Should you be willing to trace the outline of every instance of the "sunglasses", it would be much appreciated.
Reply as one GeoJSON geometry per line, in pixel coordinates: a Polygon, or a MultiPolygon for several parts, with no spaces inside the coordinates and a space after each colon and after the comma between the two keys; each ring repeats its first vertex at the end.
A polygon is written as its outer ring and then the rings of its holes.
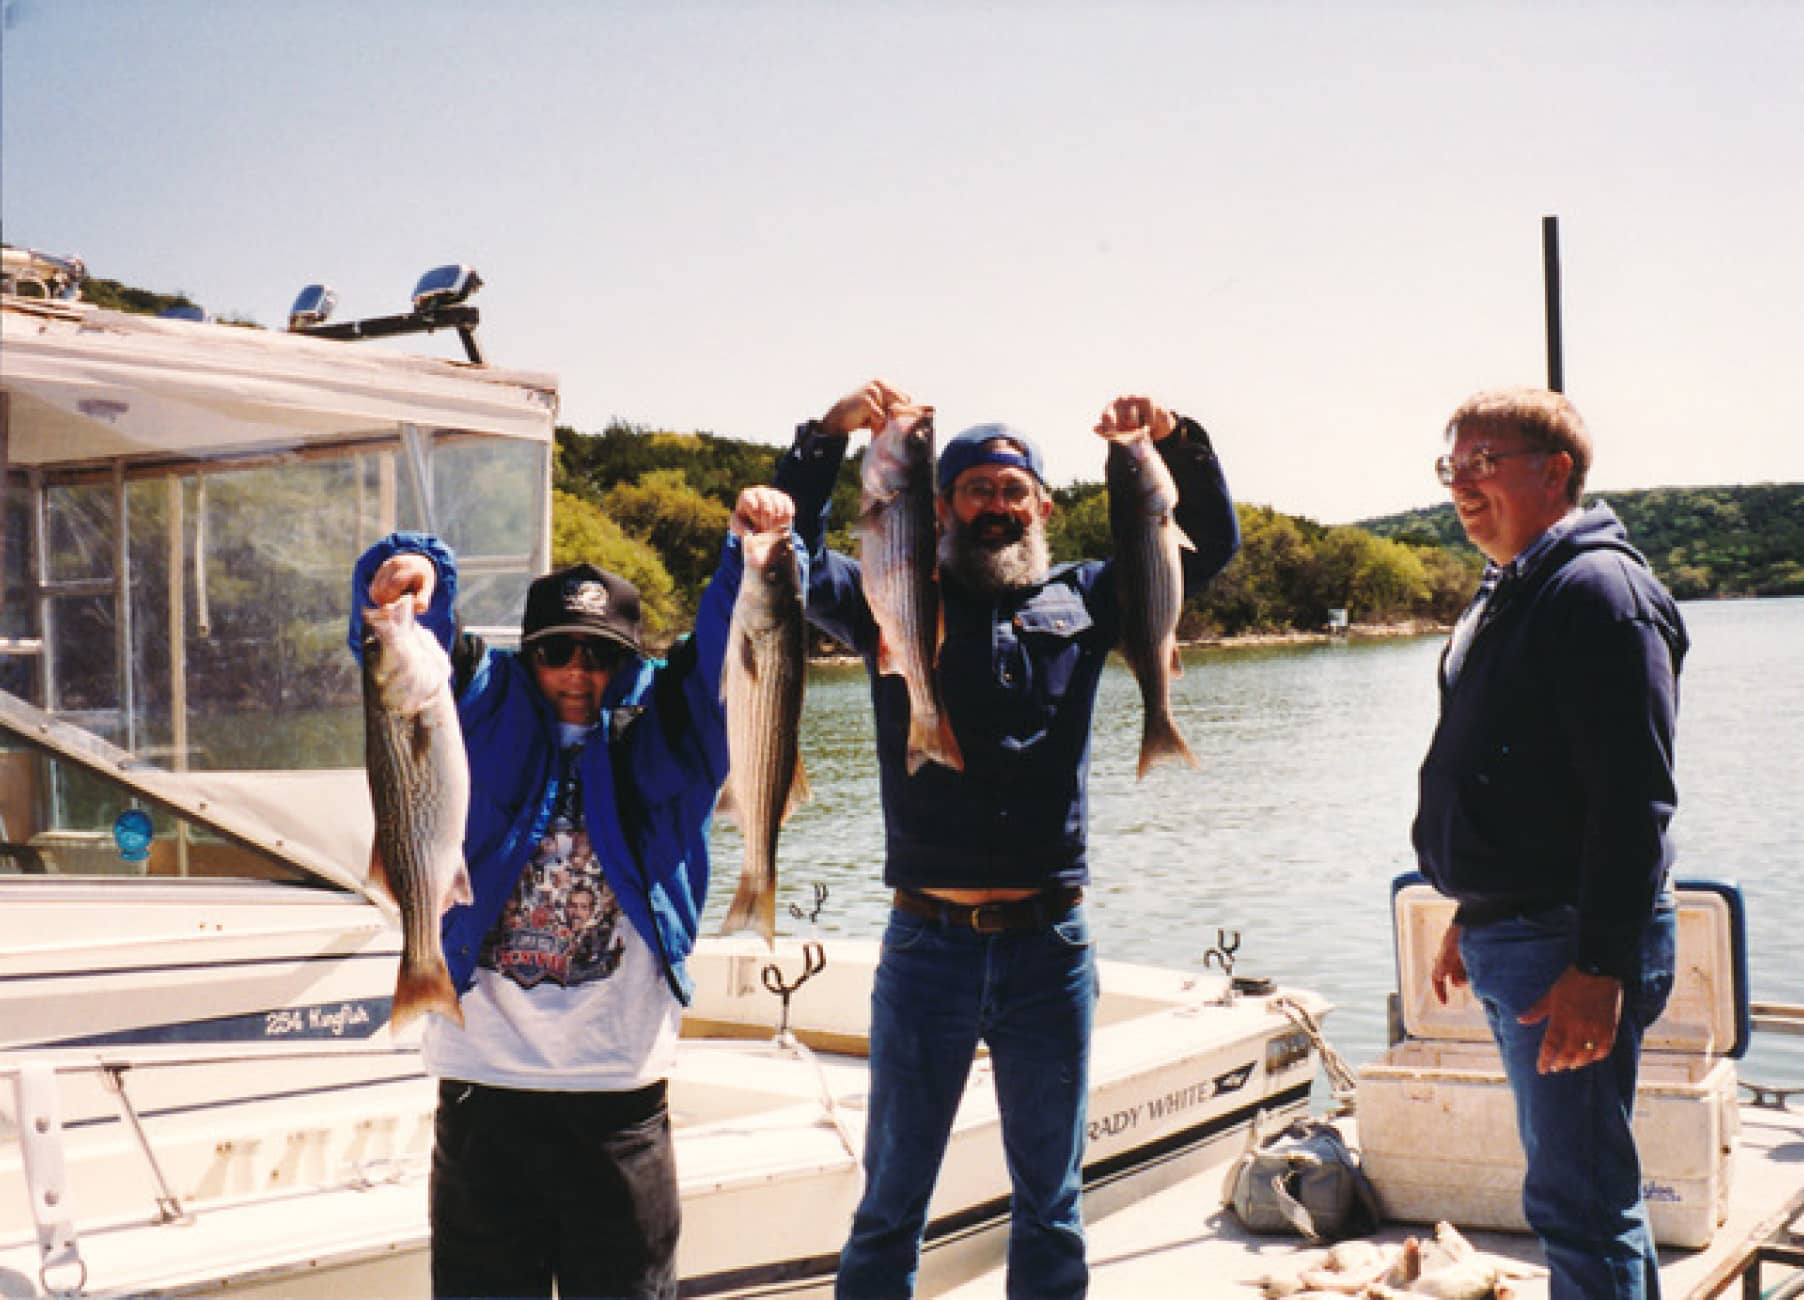
{"type": "Polygon", "coordinates": [[[533,643],[529,651],[535,662],[549,669],[561,669],[570,664],[572,659],[580,655],[582,667],[589,671],[610,671],[621,663],[629,654],[624,648],[590,638],[559,634],[543,638],[533,643]]]}

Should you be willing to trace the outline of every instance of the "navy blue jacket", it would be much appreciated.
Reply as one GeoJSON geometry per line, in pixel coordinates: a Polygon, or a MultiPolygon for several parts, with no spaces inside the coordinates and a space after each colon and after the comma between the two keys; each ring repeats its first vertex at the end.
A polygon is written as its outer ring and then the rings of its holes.
{"type": "Polygon", "coordinates": [[[1673,857],[1667,829],[1676,807],[1674,749],[1679,671],[1689,642],[1678,611],[1607,505],[1597,504],[1528,573],[1506,575],[1490,599],[1455,680],[1448,684],[1442,655],[1440,718],[1423,765],[1413,839],[1421,870],[1441,892],[1459,901],[1464,924],[1570,903],[1580,912],[1579,967],[1621,977],[1634,970],[1637,946],[1663,887],[1673,857]]]}
{"type": "MultiPolygon", "coordinates": [[[[693,988],[683,964],[694,947],[709,881],[708,841],[714,804],[728,765],[724,711],[719,686],[727,633],[744,562],[739,539],[729,533],[718,570],[703,595],[694,633],[673,646],[668,662],[643,659],[614,673],[604,695],[600,730],[579,758],[586,829],[622,911],[660,959],[673,994],[686,1004],[693,988]]],[[[450,908],[441,925],[446,961],[460,995],[472,985],[478,952],[544,832],[558,798],[558,724],[528,665],[515,652],[487,647],[471,636],[455,637],[456,564],[450,549],[430,535],[404,532],[380,540],[359,559],[353,578],[350,644],[360,654],[361,618],[371,577],[384,559],[402,551],[428,555],[439,574],[431,606],[422,622],[454,653],[459,711],[472,773],[464,846],[475,902],[450,908]]]]}
{"type": "MultiPolygon", "coordinates": [[[[963,774],[929,761],[911,778],[905,765],[909,706],[903,678],[876,672],[877,629],[863,593],[859,562],[824,548],[831,491],[847,442],[805,425],[779,463],[774,484],[795,498],[797,530],[810,553],[809,619],[863,656],[871,682],[886,838],[885,882],[895,888],[1031,888],[1086,882],[1087,779],[1094,700],[1108,652],[1121,637],[1116,566],[1094,561],[1058,567],[1044,583],[992,600],[941,574],[945,632],[938,673],[944,703],[966,764],[963,774]]],[[[1174,434],[1157,445],[1179,486],[1178,523],[1196,546],[1184,561],[1185,592],[1199,590],[1239,549],[1238,523],[1219,464],[1202,426],[1185,419],[1174,434]]]]}

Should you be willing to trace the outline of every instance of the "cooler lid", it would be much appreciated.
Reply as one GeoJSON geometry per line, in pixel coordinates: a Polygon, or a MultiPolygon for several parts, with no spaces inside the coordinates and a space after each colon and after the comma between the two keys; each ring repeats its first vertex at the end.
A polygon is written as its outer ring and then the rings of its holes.
{"type": "MultiPolygon", "coordinates": [[[[1739,887],[1723,882],[1688,880],[1677,882],[1678,910],[1677,967],[1674,988],[1666,1008],[1644,1037],[1644,1050],[1740,1057],[1746,1051],[1751,1031],[1747,987],[1744,907],[1739,887]]],[[[1442,936],[1455,911],[1455,903],[1438,893],[1417,873],[1405,873],[1394,880],[1392,906],[1402,1026],[1407,1037],[1416,1039],[1491,1042],[1491,1034],[1483,1011],[1468,988],[1453,989],[1445,1006],[1435,998],[1430,976],[1442,936]]]]}

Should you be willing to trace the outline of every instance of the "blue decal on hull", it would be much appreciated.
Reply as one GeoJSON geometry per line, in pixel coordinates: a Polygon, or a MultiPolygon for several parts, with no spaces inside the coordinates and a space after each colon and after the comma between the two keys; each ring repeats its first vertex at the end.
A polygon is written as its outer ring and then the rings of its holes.
{"type": "Polygon", "coordinates": [[[276,1009],[220,1018],[139,1027],[95,1035],[38,1043],[38,1047],[88,1047],[169,1044],[358,1040],[370,1037],[388,1021],[392,998],[380,997],[276,1009]]]}

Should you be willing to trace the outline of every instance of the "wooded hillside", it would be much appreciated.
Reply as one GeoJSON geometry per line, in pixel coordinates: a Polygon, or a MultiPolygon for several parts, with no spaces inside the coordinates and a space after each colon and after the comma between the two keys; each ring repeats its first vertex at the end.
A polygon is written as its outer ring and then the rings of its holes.
{"type": "MultiPolygon", "coordinates": [[[[561,564],[581,558],[625,573],[640,585],[658,629],[684,627],[715,560],[733,500],[742,486],[770,481],[781,448],[704,434],[673,434],[616,423],[596,436],[559,428],[553,558],[561,564]]],[[[1475,584],[1479,560],[1434,543],[1387,539],[1356,527],[1327,527],[1261,506],[1240,506],[1243,550],[1202,596],[1187,607],[1179,633],[1184,637],[1321,629],[1333,608],[1346,608],[1355,622],[1449,621],[1465,603],[1475,584]]],[[[1048,531],[1055,560],[1103,558],[1112,553],[1103,485],[1082,483],[1055,490],[1056,508],[1048,531]]],[[[858,508],[859,449],[849,456],[835,490],[830,540],[837,549],[856,554],[856,542],[848,527],[858,508]]]]}
{"type": "MultiPolygon", "coordinates": [[[[1621,518],[1630,536],[1674,595],[1683,598],[1718,596],[1804,594],[1804,484],[1759,484],[1738,486],[1666,488],[1588,494],[1587,500],[1606,501],[1621,518]]],[[[1360,526],[1377,535],[1420,544],[1436,544],[1472,553],[1450,505],[1444,505],[1363,521],[1360,526]]]]}

